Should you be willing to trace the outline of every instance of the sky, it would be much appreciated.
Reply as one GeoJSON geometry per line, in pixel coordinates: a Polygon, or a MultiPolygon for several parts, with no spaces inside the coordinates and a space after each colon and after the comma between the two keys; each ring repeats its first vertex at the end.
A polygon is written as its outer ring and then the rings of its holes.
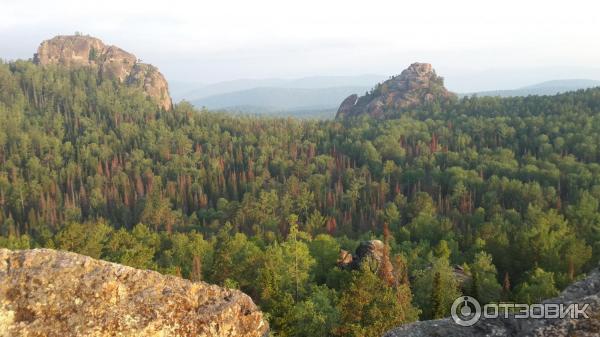
{"type": "Polygon", "coordinates": [[[564,78],[588,78],[600,80],[600,5],[596,1],[512,0],[393,1],[317,0],[288,1],[284,0],[181,0],[143,1],[111,0],[93,1],[76,0],[0,0],[0,59],[30,58],[41,41],[57,35],[72,34],[77,31],[100,38],[107,44],[116,45],[157,66],[170,81],[208,83],[246,78],[294,78],[325,75],[398,74],[412,62],[431,62],[439,74],[445,77],[447,86],[457,92],[514,88],[544,80],[564,78]]]}

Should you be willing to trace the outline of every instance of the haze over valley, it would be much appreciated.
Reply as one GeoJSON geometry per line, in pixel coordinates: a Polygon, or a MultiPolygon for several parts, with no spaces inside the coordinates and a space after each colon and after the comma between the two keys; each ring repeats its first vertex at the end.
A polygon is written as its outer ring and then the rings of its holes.
{"type": "MultiPolygon", "coordinates": [[[[204,85],[200,84],[176,82],[170,87],[174,101],[187,100],[197,107],[215,110],[222,110],[238,113],[260,114],[290,116],[305,118],[333,118],[341,100],[353,93],[364,93],[372,89],[374,84],[384,81],[387,76],[374,75],[331,77],[315,77],[292,80],[275,79],[255,80],[238,80],[204,85]]],[[[469,92],[458,92],[459,95],[495,96],[508,97],[535,95],[552,95],[565,92],[596,87],[600,86],[600,81],[585,79],[564,79],[547,81],[512,89],[469,92]]]]}

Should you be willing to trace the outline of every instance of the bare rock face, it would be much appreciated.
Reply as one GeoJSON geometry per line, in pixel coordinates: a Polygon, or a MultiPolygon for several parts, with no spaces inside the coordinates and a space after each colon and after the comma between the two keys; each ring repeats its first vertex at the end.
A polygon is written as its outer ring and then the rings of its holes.
{"type": "Polygon", "coordinates": [[[15,251],[0,249],[0,337],[23,336],[132,336],[144,336],[263,337],[268,334],[268,324],[250,298],[239,291],[226,289],[200,282],[195,283],[172,276],[165,276],[153,271],[140,270],[91,258],[73,253],[42,249],[15,251]]]}
{"type": "Polygon", "coordinates": [[[172,101],[169,94],[167,81],[157,68],[151,65],[138,62],[137,57],[115,46],[106,45],[99,39],[87,36],[74,35],[72,36],[58,36],[42,42],[34,56],[34,62],[41,65],[57,64],[69,67],[80,67],[84,66],[97,67],[101,79],[112,79],[130,85],[141,87],[151,97],[156,101],[159,106],[167,110],[172,109],[172,101]]]}
{"type": "Polygon", "coordinates": [[[364,114],[368,114],[377,118],[384,117],[386,111],[393,110],[400,110],[438,101],[446,101],[456,96],[444,88],[443,78],[438,76],[430,64],[424,63],[413,63],[399,75],[392,78],[376,86],[371,93],[357,98],[355,94],[350,96],[343,101],[338,110],[335,118],[350,117],[364,114]]]}
{"type": "Polygon", "coordinates": [[[352,94],[343,101],[340,106],[337,112],[336,116],[345,116],[352,115],[353,111],[358,100],[358,98],[357,94],[352,94]]]}
{"type": "Polygon", "coordinates": [[[576,303],[580,305],[586,303],[590,305],[586,312],[590,318],[538,319],[515,319],[513,315],[505,319],[502,314],[499,319],[482,319],[472,326],[468,327],[463,327],[457,324],[450,318],[418,322],[408,324],[386,333],[383,337],[436,337],[440,336],[451,337],[508,337],[512,336],[519,337],[585,337],[600,336],[600,270],[596,269],[588,275],[588,277],[569,286],[563,291],[559,297],[543,301],[546,303],[561,304],[569,304],[576,303]]]}
{"type": "Polygon", "coordinates": [[[354,255],[344,250],[341,250],[338,261],[338,265],[343,268],[350,269],[359,269],[362,264],[366,262],[372,262],[377,264],[376,269],[382,263],[384,256],[384,251],[385,247],[383,242],[379,240],[362,241],[357,248],[354,255]]]}

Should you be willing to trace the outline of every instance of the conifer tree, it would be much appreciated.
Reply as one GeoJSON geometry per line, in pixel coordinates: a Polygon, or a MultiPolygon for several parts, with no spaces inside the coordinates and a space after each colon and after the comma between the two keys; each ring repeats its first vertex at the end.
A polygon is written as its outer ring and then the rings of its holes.
{"type": "Polygon", "coordinates": [[[405,286],[401,288],[390,286],[370,269],[367,264],[363,264],[359,271],[354,271],[348,288],[342,294],[339,305],[341,323],[336,334],[340,336],[367,337],[378,337],[393,327],[416,320],[419,311],[412,306],[410,292],[405,286]]]}
{"type": "Polygon", "coordinates": [[[510,299],[511,293],[511,287],[509,273],[507,272],[505,272],[503,280],[502,293],[502,300],[507,301],[510,299]]]}
{"type": "Polygon", "coordinates": [[[440,273],[436,272],[434,275],[432,288],[431,299],[432,308],[431,310],[433,319],[443,318],[445,314],[446,310],[444,307],[445,304],[443,298],[443,293],[444,289],[442,289],[442,285],[440,273]]]}

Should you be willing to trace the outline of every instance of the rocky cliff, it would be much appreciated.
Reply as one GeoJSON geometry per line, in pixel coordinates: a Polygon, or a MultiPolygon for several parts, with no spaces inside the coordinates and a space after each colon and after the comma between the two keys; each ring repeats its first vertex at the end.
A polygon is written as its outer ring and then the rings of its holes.
{"type": "Polygon", "coordinates": [[[34,56],[34,62],[41,65],[57,64],[69,67],[76,67],[87,66],[97,68],[101,79],[113,79],[126,84],[140,87],[165,110],[171,109],[172,101],[169,93],[167,81],[157,68],[148,64],[140,63],[136,56],[117,47],[106,45],[100,40],[93,37],[78,35],[71,36],[58,36],[42,42],[34,56]]]}
{"type": "Polygon", "coordinates": [[[140,270],[91,258],[73,253],[42,249],[15,251],[0,249],[0,336],[145,336],[262,337],[268,334],[268,324],[250,298],[239,291],[226,289],[200,282],[195,283],[172,276],[165,276],[153,271],[140,270]]]}
{"type": "Polygon", "coordinates": [[[513,317],[496,319],[482,319],[471,327],[463,327],[457,324],[450,318],[412,323],[401,327],[387,333],[383,337],[436,337],[440,336],[451,337],[552,337],[585,337],[600,336],[600,270],[595,270],[584,279],[571,285],[564,290],[559,297],[547,300],[546,303],[570,304],[575,303],[581,304],[586,303],[591,304],[587,311],[589,318],[569,319],[517,319],[513,317]]]}
{"type": "Polygon", "coordinates": [[[443,78],[438,76],[430,64],[424,63],[413,63],[399,75],[392,78],[378,85],[369,93],[359,98],[355,93],[344,100],[337,111],[336,118],[349,117],[365,114],[378,118],[383,117],[387,111],[395,111],[410,108],[429,103],[446,101],[456,96],[444,87],[443,78]]]}

